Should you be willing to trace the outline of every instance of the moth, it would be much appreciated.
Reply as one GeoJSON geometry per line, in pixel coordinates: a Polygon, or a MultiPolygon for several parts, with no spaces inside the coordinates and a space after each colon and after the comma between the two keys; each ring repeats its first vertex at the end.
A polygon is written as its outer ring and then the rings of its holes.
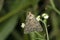
{"type": "Polygon", "coordinates": [[[39,32],[43,31],[43,29],[39,22],[37,21],[35,15],[30,12],[29,12],[27,16],[26,17],[24,30],[24,34],[27,34],[35,31],[39,32]]]}

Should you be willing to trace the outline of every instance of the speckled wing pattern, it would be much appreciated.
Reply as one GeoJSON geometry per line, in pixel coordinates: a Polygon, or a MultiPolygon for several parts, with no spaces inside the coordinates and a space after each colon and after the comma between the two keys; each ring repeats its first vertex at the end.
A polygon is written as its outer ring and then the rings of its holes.
{"type": "Polygon", "coordinates": [[[40,24],[36,19],[34,15],[30,12],[29,12],[28,16],[27,14],[25,25],[24,30],[24,34],[25,34],[36,31],[39,32],[43,31],[43,29],[40,24]]]}

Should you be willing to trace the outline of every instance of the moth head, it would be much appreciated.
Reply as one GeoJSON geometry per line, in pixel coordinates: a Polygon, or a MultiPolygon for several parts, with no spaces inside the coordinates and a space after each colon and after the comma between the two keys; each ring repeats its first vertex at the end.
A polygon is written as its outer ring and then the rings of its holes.
{"type": "Polygon", "coordinates": [[[34,16],[30,11],[28,14],[28,18],[31,19],[35,18],[34,17],[34,16]]]}

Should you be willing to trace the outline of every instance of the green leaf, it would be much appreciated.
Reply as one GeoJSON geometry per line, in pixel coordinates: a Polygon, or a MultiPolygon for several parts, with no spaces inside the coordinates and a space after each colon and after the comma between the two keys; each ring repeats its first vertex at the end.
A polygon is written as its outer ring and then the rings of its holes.
{"type": "Polygon", "coordinates": [[[19,6],[15,9],[4,16],[0,18],[0,23],[4,21],[10,17],[14,15],[20,11],[21,11],[27,7],[31,4],[30,1],[31,0],[22,0],[19,6]]]}
{"type": "Polygon", "coordinates": [[[17,21],[17,19],[18,15],[15,15],[13,16],[4,23],[5,24],[0,25],[0,27],[4,27],[3,28],[0,33],[0,40],[5,40],[6,37],[12,32],[16,25],[17,21]]]}

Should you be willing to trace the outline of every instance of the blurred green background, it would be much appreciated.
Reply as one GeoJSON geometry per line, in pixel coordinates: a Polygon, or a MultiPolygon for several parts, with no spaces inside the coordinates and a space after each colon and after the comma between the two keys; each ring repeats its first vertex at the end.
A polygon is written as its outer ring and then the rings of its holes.
{"type": "MultiPolygon", "coordinates": [[[[27,11],[30,9],[32,11],[34,11],[32,12],[36,15],[34,16],[43,15],[41,14],[46,13],[50,16],[49,17],[46,21],[48,22],[45,23],[47,26],[48,31],[47,29],[49,36],[48,34],[49,38],[48,36],[49,40],[60,40],[60,0],[0,0],[0,40],[47,40],[47,34],[45,30],[46,30],[43,23],[41,22],[40,22],[44,30],[44,31],[40,33],[41,32],[37,33],[38,32],[34,33],[26,34],[22,33],[24,32],[24,30],[21,26],[21,23],[24,23],[26,18],[27,11]]],[[[44,20],[44,18],[41,19],[44,20]]]]}

